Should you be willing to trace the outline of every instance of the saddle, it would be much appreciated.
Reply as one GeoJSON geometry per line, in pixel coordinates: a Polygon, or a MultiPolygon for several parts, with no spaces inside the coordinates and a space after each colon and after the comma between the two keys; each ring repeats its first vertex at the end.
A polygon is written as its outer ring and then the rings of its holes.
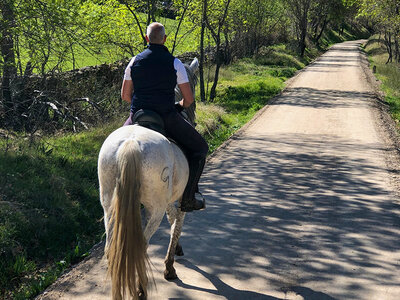
{"type": "Polygon", "coordinates": [[[145,109],[139,109],[132,117],[132,123],[135,124],[145,127],[149,129],[154,130],[165,136],[166,136],[165,126],[163,120],[159,114],[151,110],[145,109]]]}
{"type": "MultiPolygon", "coordinates": [[[[175,144],[179,147],[186,157],[187,159],[187,154],[185,149],[176,141],[170,137],[169,138],[166,134],[164,122],[160,115],[154,111],[146,109],[139,109],[132,117],[132,124],[137,124],[139,125],[158,132],[164,136],[171,142],[175,144]]],[[[185,117],[184,114],[183,117],[185,117]]]]}

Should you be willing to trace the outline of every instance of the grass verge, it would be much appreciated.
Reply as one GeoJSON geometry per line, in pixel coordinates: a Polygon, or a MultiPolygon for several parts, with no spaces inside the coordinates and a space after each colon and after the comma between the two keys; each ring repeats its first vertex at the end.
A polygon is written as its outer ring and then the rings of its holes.
{"type": "Polygon", "coordinates": [[[370,67],[376,69],[375,77],[380,80],[381,84],[380,86],[385,95],[385,101],[389,104],[391,113],[398,125],[400,121],[400,64],[394,62],[386,64],[388,56],[386,51],[382,40],[379,40],[379,36],[372,36],[369,40],[365,46],[365,50],[368,55],[370,62],[370,67]]]}
{"type": "Polygon", "coordinates": [[[0,173],[4,176],[0,178],[0,298],[21,299],[29,299],[51,284],[65,268],[81,260],[94,243],[100,240],[103,233],[103,225],[101,221],[102,211],[98,198],[97,169],[97,155],[103,141],[116,126],[110,125],[85,132],[54,137],[43,137],[36,141],[28,140],[21,137],[14,137],[10,140],[0,140],[0,173]]]}

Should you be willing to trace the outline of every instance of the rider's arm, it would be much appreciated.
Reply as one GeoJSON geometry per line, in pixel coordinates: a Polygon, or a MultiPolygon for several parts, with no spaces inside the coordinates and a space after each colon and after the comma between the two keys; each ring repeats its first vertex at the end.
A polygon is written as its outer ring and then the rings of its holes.
{"type": "Polygon", "coordinates": [[[133,83],[131,75],[131,68],[135,60],[135,57],[133,57],[130,61],[128,65],[125,70],[123,84],[122,82],[121,95],[122,100],[126,101],[126,102],[130,103],[132,99],[132,96],[134,89],[133,83]]]}
{"type": "Polygon", "coordinates": [[[188,108],[194,101],[193,95],[190,84],[189,82],[186,83],[178,84],[179,89],[180,88],[183,98],[180,102],[180,105],[184,107],[184,108],[188,108]]]}
{"type": "Polygon", "coordinates": [[[189,81],[187,73],[185,68],[181,61],[179,59],[175,59],[174,64],[174,68],[176,69],[177,73],[177,80],[178,86],[181,91],[183,98],[183,99],[178,103],[185,108],[189,107],[194,101],[194,99],[191,87],[189,81]]]}
{"type": "Polygon", "coordinates": [[[133,81],[131,80],[123,80],[123,82],[121,90],[121,96],[122,100],[126,101],[126,102],[130,103],[132,99],[133,89],[134,91],[133,85],[133,81]]]}

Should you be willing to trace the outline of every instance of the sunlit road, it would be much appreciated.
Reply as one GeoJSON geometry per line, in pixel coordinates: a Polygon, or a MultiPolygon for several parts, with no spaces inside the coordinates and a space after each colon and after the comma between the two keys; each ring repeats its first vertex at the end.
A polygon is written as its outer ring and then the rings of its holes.
{"type": "MultiPolygon", "coordinates": [[[[387,146],[381,136],[381,131],[375,120],[373,95],[363,76],[358,42],[347,42],[335,46],[293,80],[285,93],[264,109],[261,115],[209,161],[200,185],[208,200],[206,211],[187,214],[181,241],[186,256],[176,259],[175,266],[179,279],[171,282],[163,280],[163,260],[169,239],[169,230],[166,220],[151,241],[149,253],[154,266],[153,274],[158,287],[150,290],[149,299],[394,299],[400,299],[400,200],[394,194],[386,159],[387,146]]],[[[109,299],[109,286],[105,279],[105,265],[94,257],[69,275],[41,298],[46,299],[109,299]]]]}

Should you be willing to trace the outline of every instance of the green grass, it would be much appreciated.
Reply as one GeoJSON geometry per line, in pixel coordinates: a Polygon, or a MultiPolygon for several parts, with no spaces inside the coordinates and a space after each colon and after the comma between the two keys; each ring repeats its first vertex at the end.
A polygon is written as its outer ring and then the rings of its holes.
{"type": "Polygon", "coordinates": [[[107,135],[116,127],[112,124],[107,126],[76,134],[42,138],[38,141],[31,142],[22,138],[0,141],[0,149],[9,148],[7,152],[0,151],[0,186],[0,294],[11,298],[24,299],[32,297],[54,281],[65,268],[81,259],[94,244],[100,240],[103,233],[102,211],[98,198],[97,169],[97,158],[100,147],[107,135]]]}
{"type": "Polygon", "coordinates": [[[371,68],[376,67],[376,76],[381,82],[381,88],[385,95],[385,101],[389,104],[391,113],[394,119],[399,123],[400,121],[400,64],[394,62],[386,64],[387,59],[388,55],[383,44],[379,42],[378,36],[373,36],[367,43],[365,46],[365,50],[368,55],[371,64],[371,68]]]}
{"type": "Polygon", "coordinates": [[[332,45],[336,43],[338,43],[350,40],[364,39],[368,39],[370,35],[370,33],[364,28],[357,25],[349,25],[345,24],[344,27],[343,33],[341,34],[336,30],[331,30],[333,29],[326,30],[326,31],[321,38],[320,42],[320,46],[322,49],[326,49],[332,45]]]}

